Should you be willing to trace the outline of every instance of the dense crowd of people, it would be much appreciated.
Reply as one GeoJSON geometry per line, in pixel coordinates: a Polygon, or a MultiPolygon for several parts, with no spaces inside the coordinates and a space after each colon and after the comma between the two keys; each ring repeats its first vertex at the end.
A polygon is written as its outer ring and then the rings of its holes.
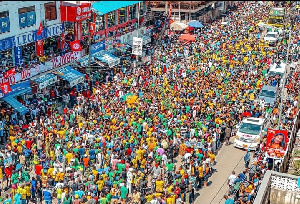
{"type": "MultiPolygon", "coordinates": [[[[105,83],[95,83],[90,90],[87,81],[81,87],[60,87],[49,92],[48,96],[35,98],[25,104],[30,110],[29,114],[22,117],[1,110],[0,132],[1,140],[6,146],[0,153],[0,177],[3,190],[1,194],[4,203],[27,203],[32,202],[50,204],[54,201],[65,204],[94,203],[164,203],[168,204],[187,203],[194,203],[196,192],[202,188],[209,188],[208,183],[213,172],[217,151],[225,139],[229,139],[236,124],[242,120],[246,112],[255,117],[272,117],[275,123],[278,116],[279,99],[272,108],[262,105],[256,99],[262,85],[278,80],[275,86],[279,86],[279,79],[275,78],[264,79],[269,66],[278,60],[285,60],[278,55],[286,50],[288,36],[284,35],[278,43],[276,52],[265,48],[265,44],[260,41],[263,31],[256,25],[261,20],[265,20],[269,9],[268,4],[253,8],[253,4],[239,3],[234,11],[228,12],[229,25],[222,25],[221,20],[215,21],[201,29],[195,31],[196,41],[192,43],[179,41],[177,34],[163,36],[160,44],[153,51],[153,62],[131,69],[125,68],[115,71],[111,79],[105,83]]],[[[237,195],[232,199],[225,195],[226,202],[249,203],[253,200],[260,181],[266,169],[270,169],[262,151],[263,144],[256,150],[254,162],[236,177],[235,172],[229,177],[230,195],[237,195]]],[[[292,125],[291,118],[295,117],[296,99],[299,88],[298,68],[287,77],[288,100],[284,101],[284,118],[282,126],[289,129],[292,125]]],[[[298,42],[298,24],[294,24],[292,41],[298,42]]],[[[167,23],[156,24],[155,32],[159,33],[167,23]]],[[[250,157],[248,152],[245,157],[246,162],[250,157]]]]}

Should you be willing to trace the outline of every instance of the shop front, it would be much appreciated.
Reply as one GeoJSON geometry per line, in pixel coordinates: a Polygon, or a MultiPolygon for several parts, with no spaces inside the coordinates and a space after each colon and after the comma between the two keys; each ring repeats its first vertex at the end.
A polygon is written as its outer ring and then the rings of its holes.
{"type": "Polygon", "coordinates": [[[118,1],[112,2],[113,1],[104,2],[106,1],[101,1],[92,4],[92,8],[95,13],[95,29],[94,38],[97,39],[102,40],[104,37],[109,38],[116,36],[120,36],[137,29],[138,12],[142,12],[140,16],[141,18],[145,10],[146,4],[142,1],[118,1]]]}
{"type": "Polygon", "coordinates": [[[66,24],[68,29],[65,30],[70,34],[73,35],[75,40],[81,40],[84,36],[88,35],[88,24],[91,18],[91,3],[83,3],[80,5],[74,4],[67,2],[63,2],[61,5],[61,22],[62,22],[66,24]]]}
{"type": "Polygon", "coordinates": [[[41,55],[45,54],[43,48],[38,50],[37,42],[41,42],[42,44],[46,43],[52,39],[56,36],[60,36],[63,31],[63,25],[59,23],[60,24],[53,25],[48,27],[44,27],[41,35],[37,35],[37,30],[19,35],[0,40],[0,54],[8,58],[6,64],[16,67],[19,67],[26,64],[30,65],[35,62],[34,53],[41,51],[41,55]],[[12,57],[12,59],[9,59],[10,54],[12,57]]]}

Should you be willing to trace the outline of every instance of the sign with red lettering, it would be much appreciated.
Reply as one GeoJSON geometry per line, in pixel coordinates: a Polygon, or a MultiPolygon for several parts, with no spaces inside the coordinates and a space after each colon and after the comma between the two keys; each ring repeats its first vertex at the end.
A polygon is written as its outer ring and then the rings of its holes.
{"type": "Polygon", "coordinates": [[[66,55],[56,57],[51,60],[52,64],[53,64],[53,68],[55,68],[71,62],[77,60],[79,60],[81,56],[81,52],[73,52],[69,53],[64,54],[66,55]]]}
{"type": "Polygon", "coordinates": [[[67,21],[68,22],[74,22],[86,20],[91,17],[91,3],[82,3],[81,5],[76,7],[72,6],[67,6],[61,5],[61,10],[60,8],[61,14],[61,21],[63,22],[67,21]]]}
{"type": "Polygon", "coordinates": [[[10,92],[11,92],[11,88],[9,82],[6,82],[1,84],[1,88],[4,94],[6,94],[10,92]]]}

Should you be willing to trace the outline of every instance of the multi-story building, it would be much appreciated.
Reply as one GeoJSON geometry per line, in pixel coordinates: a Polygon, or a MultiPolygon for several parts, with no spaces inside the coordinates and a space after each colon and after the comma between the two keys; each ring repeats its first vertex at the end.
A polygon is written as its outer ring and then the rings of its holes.
{"type": "Polygon", "coordinates": [[[149,7],[150,5],[152,13],[155,16],[164,13],[169,13],[171,10],[171,19],[175,21],[179,21],[187,23],[188,22],[192,20],[201,20],[204,22],[211,20],[220,15],[222,11],[225,11],[228,5],[232,4],[232,2],[228,1],[150,1],[149,7]]]}
{"type": "Polygon", "coordinates": [[[30,56],[36,49],[38,40],[43,40],[44,48],[43,52],[50,52],[52,46],[46,46],[57,42],[57,36],[61,35],[63,31],[63,26],[60,22],[60,2],[56,1],[2,1],[0,4],[0,53],[1,57],[6,56],[7,66],[13,66],[22,64],[22,62],[31,61],[30,56]],[[37,32],[41,22],[44,30],[41,35],[37,35],[37,32]]]}

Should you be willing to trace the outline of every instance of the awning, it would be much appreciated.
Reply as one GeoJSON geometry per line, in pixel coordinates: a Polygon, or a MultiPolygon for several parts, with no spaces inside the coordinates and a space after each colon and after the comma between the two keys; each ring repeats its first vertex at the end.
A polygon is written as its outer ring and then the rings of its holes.
{"type": "Polygon", "coordinates": [[[58,70],[57,71],[60,77],[69,82],[71,87],[72,87],[82,82],[84,82],[84,74],[83,74],[69,66],[67,66],[58,70]]]}
{"type": "Polygon", "coordinates": [[[54,84],[57,80],[57,76],[51,73],[47,73],[49,74],[46,74],[34,80],[32,81],[35,81],[38,85],[40,90],[41,89],[42,89],[50,85],[54,84]]]}
{"type": "Polygon", "coordinates": [[[106,53],[102,55],[98,55],[94,57],[101,61],[105,63],[107,63],[110,68],[114,66],[119,64],[120,62],[120,58],[117,57],[109,53],[106,53]]]}
{"type": "Polygon", "coordinates": [[[32,93],[32,89],[30,86],[30,81],[25,81],[25,82],[10,86],[12,91],[7,94],[4,95],[1,99],[8,103],[10,105],[22,115],[26,114],[28,111],[28,110],[24,105],[17,101],[14,97],[21,95],[27,94],[31,94],[32,93]]]}
{"type": "Polygon", "coordinates": [[[9,96],[10,97],[4,97],[3,100],[11,106],[21,114],[19,115],[23,115],[27,113],[28,112],[28,108],[27,108],[13,97],[9,96]]]}
{"type": "Polygon", "coordinates": [[[112,11],[117,10],[123,7],[130,6],[144,1],[100,1],[98,2],[92,3],[92,10],[99,15],[102,15],[108,13],[112,11]]]}

